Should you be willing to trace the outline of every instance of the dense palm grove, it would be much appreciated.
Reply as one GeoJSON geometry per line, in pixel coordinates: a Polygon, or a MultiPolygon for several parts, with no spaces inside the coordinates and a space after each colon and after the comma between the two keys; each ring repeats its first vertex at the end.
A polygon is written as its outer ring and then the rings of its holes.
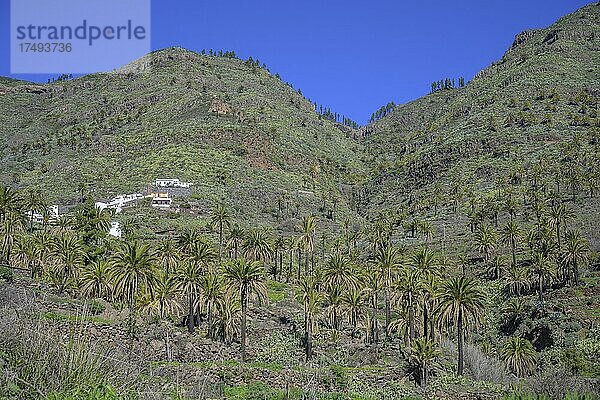
{"type": "Polygon", "coordinates": [[[125,229],[123,240],[107,236],[113,214],[96,208],[91,198],[81,203],[75,211],[52,222],[48,216],[40,226],[31,222],[34,210],[49,215],[39,192],[0,187],[0,220],[2,224],[1,263],[14,270],[22,270],[53,288],[57,293],[86,298],[101,298],[128,310],[132,325],[139,315],[150,315],[164,327],[166,357],[170,360],[169,336],[176,323],[184,323],[191,335],[200,334],[225,343],[240,342],[241,360],[247,360],[246,343],[254,339],[247,332],[248,309],[268,302],[267,287],[269,280],[292,284],[304,316],[302,345],[307,363],[314,355],[313,337],[322,329],[343,333],[366,346],[387,343],[406,355],[414,369],[413,379],[425,387],[441,352],[442,339],[457,344],[456,373],[464,373],[464,348],[474,332],[484,332],[486,316],[501,314],[504,328],[500,348],[486,350],[502,359],[508,371],[520,378],[532,374],[538,367],[536,350],[530,340],[513,332],[527,313],[547,314],[545,296],[548,289],[578,284],[590,261],[589,241],[570,226],[575,216],[568,201],[571,196],[552,189],[536,172],[540,169],[533,167],[529,176],[518,179],[527,183],[523,196],[509,185],[493,191],[490,197],[465,194],[465,204],[449,201],[446,210],[466,214],[472,238],[465,254],[446,254],[435,240],[434,225],[404,210],[385,210],[364,228],[346,218],[335,237],[320,235],[318,218],[306,215],[293,235],[283,236],[262,228],[241,229],[225,206],[215,205],[204,229],[189,229],[153,242],[141,242],[132,230],[125,229]]]}

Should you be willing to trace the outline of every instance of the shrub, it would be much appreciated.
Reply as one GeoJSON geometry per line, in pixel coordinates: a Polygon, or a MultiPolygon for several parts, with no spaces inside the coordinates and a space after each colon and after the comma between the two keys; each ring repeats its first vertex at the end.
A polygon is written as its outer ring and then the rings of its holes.
{"type": "Polygon", "coordinates": [[[11,282],[13,281],[13,273],[11,269],[5,266],[0,266],[0,281],[4,281],[11,282]]]}
{"type": "Polygon", "coordinates": [[[89,300],[86,304],[88,311],[93,315],[97,315],[102,314],[105,310],[105,305],[101,301],[96,299],[91,299],[93,300],[89,300]]]}

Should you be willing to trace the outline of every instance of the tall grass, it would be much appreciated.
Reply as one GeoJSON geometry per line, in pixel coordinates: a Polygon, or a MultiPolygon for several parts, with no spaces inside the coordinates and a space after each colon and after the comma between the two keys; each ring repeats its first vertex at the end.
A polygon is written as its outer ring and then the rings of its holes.
{"type": "Polygon", "coordinates": [[[119,399],[124,398],[116,393],[126,392],[125,387],[135,387],[133,380],[137,374],[133,373],[135,368],[127,363],[123,358],[94,343],[84,321],[88,315],[64,325],[69,327],[62,331],[53,327],[33,305],[26,302],[24,307],[5,307],[0,309],[0,397],[25,399],[46,398],[54,400],[65,399],[119,399]]]}

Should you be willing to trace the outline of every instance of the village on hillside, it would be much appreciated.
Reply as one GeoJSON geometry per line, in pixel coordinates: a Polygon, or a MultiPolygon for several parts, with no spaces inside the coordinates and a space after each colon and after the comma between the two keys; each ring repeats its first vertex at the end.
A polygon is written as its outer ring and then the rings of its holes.
{"type": "MultiPolygon", "coordinates": [[[[157,178],[153,184],[149,185],[145,193],[122,194],[105,201],[95,201],[96,208],[100,210],[110,210],[115,214],[121,213],[123,209],[132,206],[137,205],[143,200],[150,199],[150,206],[159,210],[173,210],[178,213],[180,209],[174,205],[174,198],[191,196],[193,183],[183,182],[176,178],[157,178]]],[[[56,221],[60,216],[68,213],[73,206],[60,206],[55,204],[50,206],[47,210],[31,210],[29,217],[32,223],[44,224],[56,221]]],[[[109,231],[109,235],[120,238],[122,234],[120,222],[113,220],[109,231]]]]}

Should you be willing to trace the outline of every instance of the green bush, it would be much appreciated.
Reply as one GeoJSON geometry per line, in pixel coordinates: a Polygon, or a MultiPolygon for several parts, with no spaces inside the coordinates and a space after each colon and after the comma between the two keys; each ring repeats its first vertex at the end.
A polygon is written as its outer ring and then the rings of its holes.
{"type": "Polygon", "coordinates": [[[12,282],[13,280],[13,273],[11,269],[5,266],[0,266],[0,280],[3,281],[12,282]]]}
{"type": "Polygon", "coordinates": [[[96,299],[91,299],[93,300],[90,300],[86,303],[89,313],[95,316],[100,314],[104,312],[106,307],[105,306],[101,301],[96,299]]]}

